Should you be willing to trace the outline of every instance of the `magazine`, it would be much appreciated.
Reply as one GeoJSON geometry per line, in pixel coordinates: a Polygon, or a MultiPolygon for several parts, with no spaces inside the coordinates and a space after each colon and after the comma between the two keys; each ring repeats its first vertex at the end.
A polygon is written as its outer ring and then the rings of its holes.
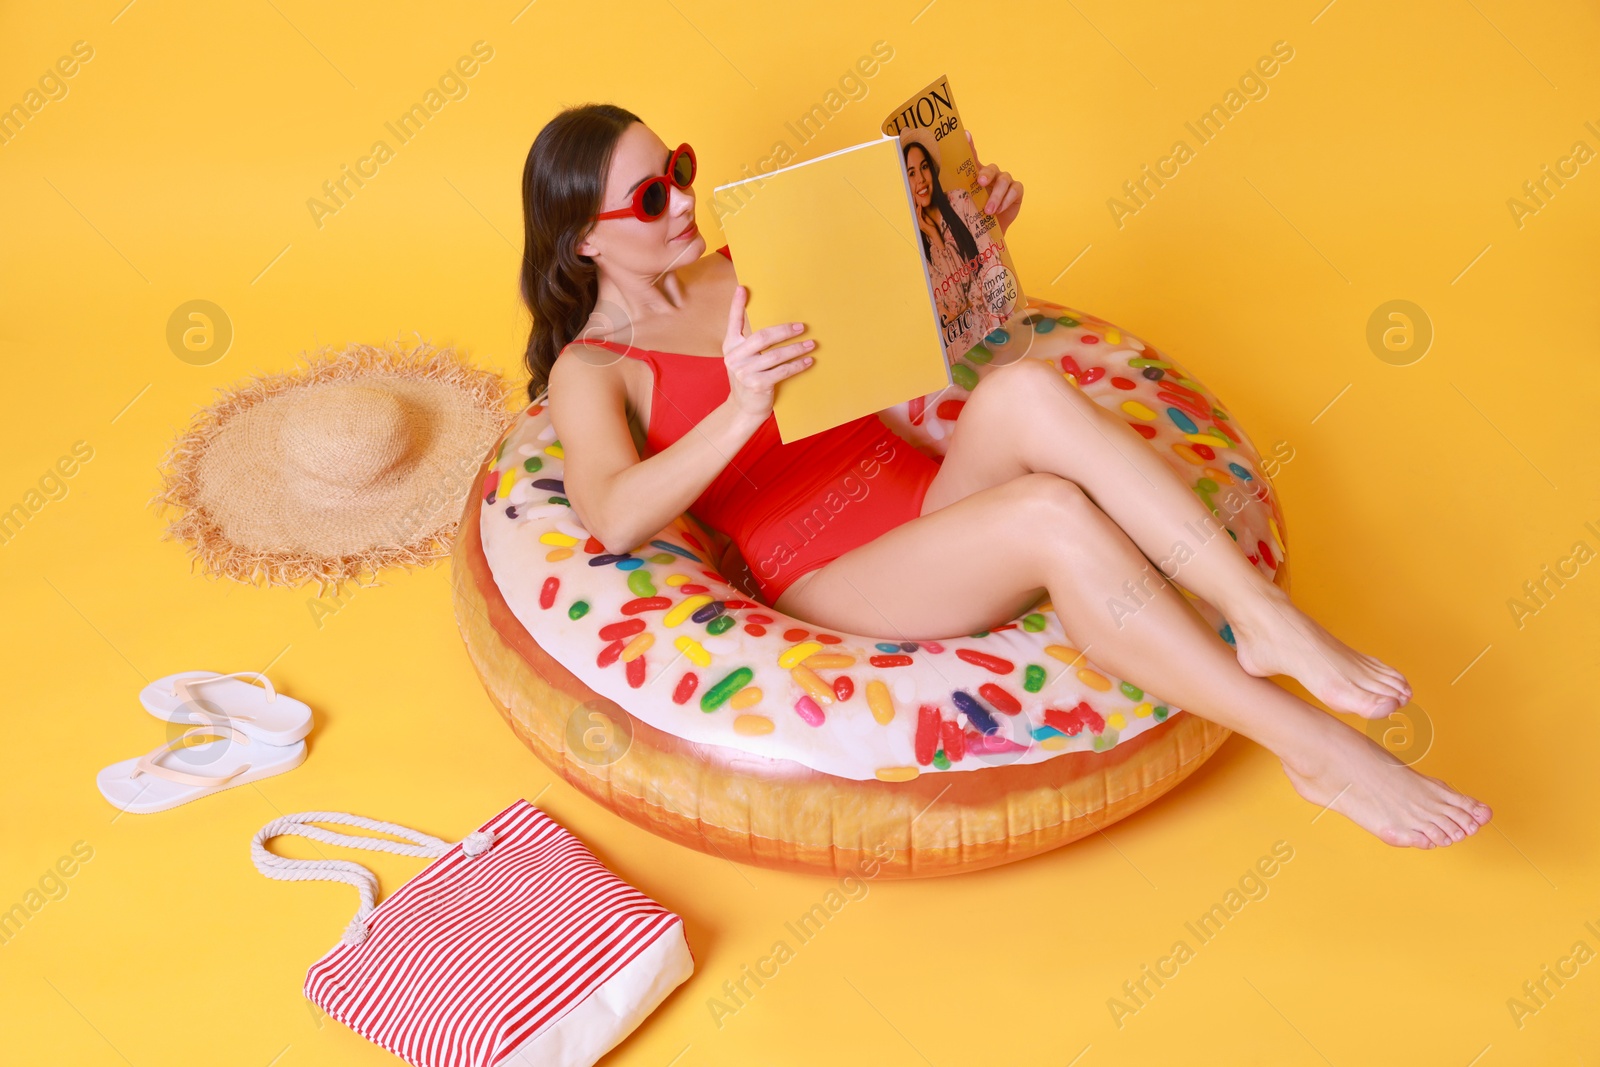
{"type": "Polygon", "coordinates": [[[989,193],[977,181],[978,171],[946,76],[942,76],[906,102],[882,123],[884,134],[899,137],[906,165],[908,187],[917,215],[925,266],[940,321],[941,338],[950,361],[963,356],[1009,318],[1022,298],[1016,271],[996,218],[983,212],[989,193]]]}
{"type": "Polygon", "coordinates": [[[946,77],[940,77],[885,118],[879,138],[715,188],[715,200],[739,282],[749,287],[751,327],[786,321],[803,321],[816,344],[811,368],[780,383],[773,404],[781,440],[789,442],[952,385],[951,366],[1010,317],[1023,301],[1020,286],[999,223],[981,210],[987,201],[946,77]]]}

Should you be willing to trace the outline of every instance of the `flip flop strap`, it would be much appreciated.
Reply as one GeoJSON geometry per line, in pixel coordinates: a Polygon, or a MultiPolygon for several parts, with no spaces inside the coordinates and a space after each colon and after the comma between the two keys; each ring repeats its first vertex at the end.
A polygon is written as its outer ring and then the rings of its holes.
{"type": "MultiPolygon", "coordinates": [[[[376,875],[360,864],[341,860],[298,860],[279,856],[265,849],[266,842],[275,836],[294,835],[333,845],[435,859],[447,853],[455,844],[399,825],[339,812],[305,812],[281,817],[266,824],[255,834],[251,844],[251,858],[260,872],[270,878],[287,881],[326,880],[352,885],[360,896],[360,905],[340,941],[347,945],[358,945],[367,935],[366,917],[374,910],[378,886],[376,875]],[[403,838],[401,842],[377,837],[347,835],[324,829],[313,823],[327,823],[350,826],[403,838]]],[[[471,859],[487,851],[495,838],[491,831],[469,833],[461,842],[464,855],[471,859]]]]}
{"type": "Polygon", "coordinates": [[[211,721],[188,730],[143,756],[131,771],[130,778],[136,778],[145,774],[183,784],[204,787],[217,786],[227,782],[250,768],[248,763],[225,775],[217,776],[199,775],[164,766],[158,763],[158,759],[181,746],[190,739],[199,736],[210,735],[219,737],[230,736],[231,740],[244,744],[250,744],[249,737],[223,722],[206,715],[211,721]]]}
{"type": "Polygon", "coordinates": [[[241,733],[232,724],[236,722],[252,723],[256,721],[252,717],[244,715],[232,715],[209,712],[196,702],[191,710],[192,719],[202,727],[209,727],[218,731],[231,731],[235,737],[243,740],[248,744],[248,735],[241,733]]]}
{"type": "MultiPolygon", "coordinates": [[[[173,684],[173,694],[185,703],[198,704],[199,698],[193,691],[198,686],[228,678],[255,679],[260,681],[267,694],[268,703],[275,701],[277,694],[268,677],[262,672],[243,671],[224,674],[219,674],[209,677],[181,679],[173,684]]],[[[241,721],[252,721],[249,716],[241,715],[231,716],[241,721]]]]}

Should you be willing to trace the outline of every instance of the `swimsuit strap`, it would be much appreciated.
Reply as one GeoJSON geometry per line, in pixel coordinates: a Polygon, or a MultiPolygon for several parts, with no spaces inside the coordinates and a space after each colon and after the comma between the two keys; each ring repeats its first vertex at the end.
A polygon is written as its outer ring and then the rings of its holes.
{"type": "Polygon", "coordinates": [[[652,356],[659,356],[663,355],[681,358],[712,361],[714,357],[697,356],[693,354],[650,349],[642,346],[625,346],[613,341],[607,341],[587,339],[574,339],[570,344],[591,344],[616,349],[622,354],[633,356],[642,353],[652,356]]]}

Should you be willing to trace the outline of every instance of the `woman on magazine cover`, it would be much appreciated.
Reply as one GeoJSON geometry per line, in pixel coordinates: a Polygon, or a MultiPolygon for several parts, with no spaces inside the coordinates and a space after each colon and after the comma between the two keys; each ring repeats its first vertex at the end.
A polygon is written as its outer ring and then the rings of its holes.
{"type": "Polygon", "coordinates": [[[959,355],[1005,321],[1012,308],[991,309],[984,291],[978,264],[999,260],[990,250],[996,225],[991,220],[987,225],[967,190],[958,186],[946,192],[941,182],[937,148],[923,130],[901,134],[908,183],[916,209],[925,261],[930,265],[930,279],[941,320],[941,335],[948,347],[952,333],[967,338],[953,350],[959,355]]]}
{"type": "MultiPolygon", "coordinates": [[[[1430,848],[1462,840],[1492,818],[1488,806],[1406,766],[1362,733],[1268,680],[1287,674],[1334,710],[1377,719],[1409,702],[1412,690],[1402,673],[1336,639],[1258,571],[1228,536],[1209,539],[1183,566],[1184,587],[1224,613],[1237,645],[1225,644],[1152,563],[1211,517],[1197,497],[1131,428],[1038,359],[1024,358],[984,375],[961,412],[942,464],[911,447],[894,448],[867,495],[838,513],[824,536],[805,543],[795,566],[767,589],[773,607],[819,627],[929,639],[980,631],[1008,621],[1048,596],[1069,638],[1110,671],[1261,744],[1278,756],[1294,788],[1315,807],[1337,811],[1391,845],[1430,848]],[[1149,597],[1138,612],[1113,620],[1104,606],[1129,581],[1148,581],[1149,597]]],[[[630,111],[607,103],[565,109],[539,132],[526,158],[522,187],[526,235],[520,288],[533,317],[526,357],[532,398],[547,390],[552,422],[565,451],[565,488],[582,525],[611,552],[628,552],[686,511],[731,537],[747,560],[759,558],[792,513],[811,509],[815,492],[896,434],[874,414],[788,444],[779,443],[772,408],[776,385],[811,366],[812,340],[795,341],[802,324],[784,322],[747,333],[745,309],[751,295],[738,284],[726,247],[711,256],[695,222],[694,155],[687,143],[674,149],[630,111]]],[[[1003,232],[1018,216],[1023,186],[993,164],[978,164],[989,212],[1003,232]]]]}

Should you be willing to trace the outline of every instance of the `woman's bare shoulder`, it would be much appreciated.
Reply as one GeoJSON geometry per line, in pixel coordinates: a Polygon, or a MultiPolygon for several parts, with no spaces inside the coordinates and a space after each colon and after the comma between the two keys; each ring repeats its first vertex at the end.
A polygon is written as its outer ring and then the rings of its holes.
{"type": "Polygon", "coordinates": [[[629,434],[628,414],[633,404],[624,366],[629,361],[600,346],[578,343],[566,347],[550,369],[547,385],[548,400],[552,423],[564,438],[591,440],[598,435],[605,437],[615,428],[629,434]]]}
{"type": "Polygon", "coordinates": [[[559,407],[562,411],[581,410],[592,412],[614,408],[620,411],[628,404],[629,389],[622,364],[628,362],[605,347],[579,342],[567,344],[551,367],[547,379],[547,389],[552,402],[552,419],[557,417],[555,409],[559,407]]]}
{"type": "Polygon", "coordinates": [[[552,392],[560,385],[567,385],[567,391],[580,390],[586,392],[594,390],[608,391],[623,386],[621,366],[625,361],[609,348],[596,344],[574,341],[564,347],[550,368],[548,379],[552,392]]]}
{"type": "Polygon", "coordinates": [[[963,218],[969,220],[975,218],[980,214],[980,210],[968,190],[959,187],[946,193],[952,205],[963,218]]]}
{"type": "Polygon", "coordinates": [[[720,249],[713,249],[699,259],[695,265],[704,269],[709,275],[722,276],[732,276],[735,271],[730,257],[722,253],[720,249]]]}

